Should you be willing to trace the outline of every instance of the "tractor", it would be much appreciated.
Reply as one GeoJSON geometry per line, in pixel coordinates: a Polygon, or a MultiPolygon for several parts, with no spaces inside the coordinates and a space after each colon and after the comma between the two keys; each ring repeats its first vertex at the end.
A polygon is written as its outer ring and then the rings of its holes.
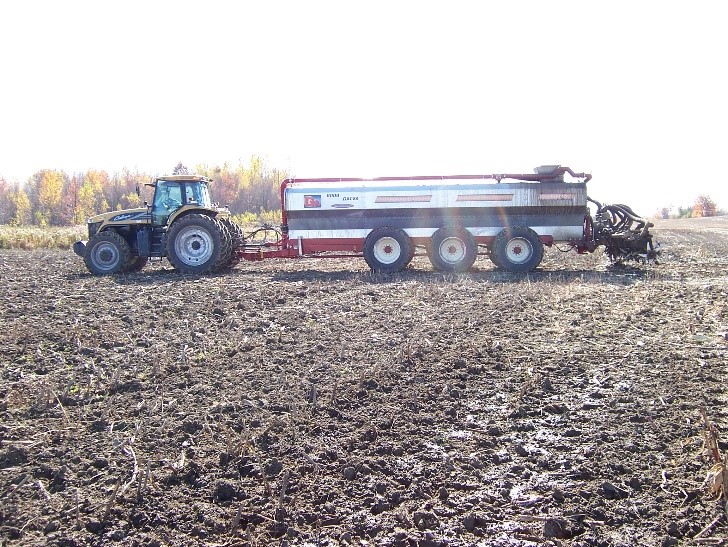
{"type": "Polygon", "coordinates": [[[154,188],[153,200],[142,208],[109,212],[97,215],[88,220],[88,240],[75,242],[73,251],[83,258],[87,268],[92,274],[103,275],[140,271],[151,258],[167,258],[176,270],[183,273],[206,273],[222,271],[235,266],[240,260],[238,251],[245,244],[241,227],[233,222],[228,209],[219,207],[212,203],[209,190],[211,179],[196,175],[174,175],[159,177],[147,185],[154,188]]]}

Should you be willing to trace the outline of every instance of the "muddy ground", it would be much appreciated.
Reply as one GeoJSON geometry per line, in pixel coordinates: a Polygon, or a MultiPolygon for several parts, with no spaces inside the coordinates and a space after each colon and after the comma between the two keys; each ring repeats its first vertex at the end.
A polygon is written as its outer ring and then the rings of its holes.
{"type": "Polygon", "coordinates": [[[550,250],[538,271],[525,276],[501,273],[482,257],[470,274],[453,276],[434,273],[425,257],[417,257],[406,272],[393,276],[370,276],[363,260],[282,260],[241,264],[229,274],[203,277],[177,275],[165,261],[126,276],[92,277],[71,251],[1,252],[0,361],[0,543],[8,545],[264,545],[521,546],[728,545],[728,522],[716,479],[704,483],[715,457],[706,447],[701,405],[720,433],[728,427],[725,372],[728,343],[728,222],[670,221],[654,230],[663,247],[662,264],[612,268],[602,255],[582,256],[550,250]]]}

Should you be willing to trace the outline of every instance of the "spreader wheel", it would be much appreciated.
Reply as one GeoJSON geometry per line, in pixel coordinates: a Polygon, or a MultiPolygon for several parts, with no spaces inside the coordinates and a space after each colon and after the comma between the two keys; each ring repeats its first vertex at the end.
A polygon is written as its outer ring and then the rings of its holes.
{"type": "Polygon", "coordinates": [[[502,266],[498,263],[497,258],[495,252],[494,246],[491,246],[489,249],[488,257],[491,261],[496,267],[497,268],[502,268],[502,266]]]}
{"type": "Polygon", "coordinates": [[[129,246],[125,239],[117,233],[111,230],[107,230],[96,234],[90,238],[86,247],[84,258],[84,262],[91,273],[98,275],[106,275],[120,273],[124,272],[127,268],[130,260],[131,251],[129,246]]]}
{"type": "Polygon", "coordinates": [[[543,257],[543,245],[538,236],[532,229],[525,227],[515,227],[502,230],[496,238],[491,251],[494,255],[492,259],[495,264],[500,267],[512,272],[527,272],[536,268],[540,263],[543,257]]]}
{"type": "Polygon", "coordinates": [[[392,273],[402,271],[411,260],[414,254],[414,247],[408,235],[401,229],[389,227],[381,227],[370,232],[365,241],[364,248],[364,257],[367,263],[372,270],[379,273],[392,273]]]}
{"type": "Polygon", "coordinates": [[[438,229],[432,236],[430,252],[427,254],[434,268],[439,271],[450,272],[464,272],[471,268],[477,256],[477,245],[471,233],[466,228],[449,226],[438,229]]]}

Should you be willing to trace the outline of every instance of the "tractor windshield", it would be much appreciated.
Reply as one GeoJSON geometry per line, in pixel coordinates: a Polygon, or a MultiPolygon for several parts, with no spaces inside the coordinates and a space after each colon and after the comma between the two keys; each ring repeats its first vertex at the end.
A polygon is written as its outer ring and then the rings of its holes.
{"type": "Polygon", "coordinates": [[[202,207],[211,207],[212,204],[207,183],[197,181],[195,182],[186,182],[185,186],[186,198],[187,204],[195,204],[202,207]]]}

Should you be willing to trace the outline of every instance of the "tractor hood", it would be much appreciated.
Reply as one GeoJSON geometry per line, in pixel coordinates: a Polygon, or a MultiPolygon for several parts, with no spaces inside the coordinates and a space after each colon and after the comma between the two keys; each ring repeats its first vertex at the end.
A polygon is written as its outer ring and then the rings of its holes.
{"type": "Polygon", "coordinates": [[[149,217],[149,213],[146,207],[132,209],[113,211],[96,215],[88,219],[88,223],[92,224],[108,222],[112,223],[123,222],[138,221],[147,220],[149,217]]]}

